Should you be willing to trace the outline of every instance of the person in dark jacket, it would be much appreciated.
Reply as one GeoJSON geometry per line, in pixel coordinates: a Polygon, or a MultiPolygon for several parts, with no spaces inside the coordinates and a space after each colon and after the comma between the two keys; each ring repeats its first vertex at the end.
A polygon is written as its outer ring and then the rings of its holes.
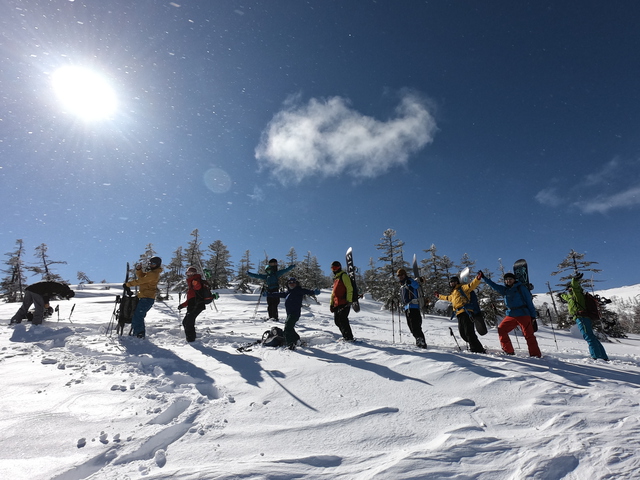
{"type": "Polygon", "coordinates": [[[531,293],[527,287],[517,280],[514,274],[510,272],[504,274],[503,278],[505,285],[499,285],[487,278],[480,272],[479,274],[489,286],[498,292],[503,296],[506,309],[506,316],[501,322],[498,327],[498,333],[501,346],[504,352],[510,355],[514,355],[514,349],[511,341],[509,337],[509,332],[520,326],[528,346],[529,355],[533,357],[542,357],[541,352],[534,334],[532,321],[536,318],[537,313],[533,304],[531,293]]]}
{"type": "Polygon", "coordinates": [[[339,329],[342,335],[344,340],[350,342],[354,341],[354,337],[351,329],[349,320],[350,306],[353,300],[353,286],[348,274],[343,270],[340,261],[334,261],[330,267],[334,275],[334,281],[330,301],[330,310],[334,315],[334,322],[339,329]]]}
{"type": "Polygon", "coordinates": [[[419,285],[417,281],[407,276],[406,270],[402,268],[397,271],[397,278],[401,285],[400,290],[406,318],[409,329],[416,341],[416,345],[421,348],[427,348],[425,336],[422,330],[422,319],[418,297],[419,285]]]}
{"type": "Polygon", "coordinates": [[[195,322],[198,315],[204,311],[206,307],[203,299],[198,295],[202,287],[202,280],[201,275],[197,273],[196,267],[190,266],[186,272],[186,281],[188,286],[186,300],[177,307],[180,310],[186,307],[187,311],[182,323],[184,329],[187,342],[192,342],[196,340],[196,335],[195,322]]]}
{"type": "Polygon", "coordinates": [[[22,305],[11,319],[10,324],[21,323],[22,319],[27,317],[30,306],[33,304],[35,309],[32,322],[35,326],[43,322],[45,306],[48,306],[50,299],[56,296],[62,298],[69,299],[74,297],[75,293],[68,285],[56,282],[45,282],[34,283],[26,288],[22,305]]]}
{"type": "MultiPolygon", "coordinates": [[[[266,274],[258,274],[250,272],[246,272],[248,276],[255,279],[259,279],[265,281],[265,287],[267,294],[279,292],[279,278],[293,269],[296,265],[291,265],[284,269],[278,271],[278,264],[277,259],[273,258],[269,260],[268,265],[265,270],[266,274]]],[[[270,319],[279,320],[278,307],[280,301],[280,297],[275,295],[267,295],[267,306],[268,314],[270,319]]]]}
{"type": "Polygon", "coordinates": [[[285,345],[289,348],[293,350],[300,337],[295,330],[295,326],[301,315],[302,302],[305,295],[316,295],[320,294],[320,289],[312,290],[302,288],[296,278],[292,277],[287,281],[288,292],[276,292],[266,294],[269,296],[278,296],[278,298],[285,298],[285,307],[287,315],[284,330],[285,345]]]}
{"type": "Polygon", "coordinates": [[[603,346],[593,332],[592,321],[588,314],[584,292],[580,283],[583,273],[578,273],[571,281],[569,288],[567,293],[561,295],[562,299],[567,302],[569,313],[575,320],[580,332],[588,345],[591,357],[595,359],[609,360],[608,356],[603,346]]]}

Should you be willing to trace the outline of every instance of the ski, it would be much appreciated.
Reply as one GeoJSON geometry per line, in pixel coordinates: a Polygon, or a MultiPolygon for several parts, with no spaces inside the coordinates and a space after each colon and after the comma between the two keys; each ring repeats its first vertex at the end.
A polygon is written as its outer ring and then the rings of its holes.
{"type": "Polygon", "coordinates": [[[425,296],[424,291],[420,277],[416,254],[414,254],[413,259],[412,266],[414,278],[418,284],[418,299],[420,310],[424,313],[426,313],[426,308],[427,304],[425,296]]]}
{"type": "Polygon", "coordinates": [[[353,289],[353,296],[351,305],[355,313],[360,311],[359,298],[359,294],[356,281],[356,270],[354,266],[353,260],[353,256],[352,247],[349,247],[346,254],[347,273],[351,281],[353,289]]]}

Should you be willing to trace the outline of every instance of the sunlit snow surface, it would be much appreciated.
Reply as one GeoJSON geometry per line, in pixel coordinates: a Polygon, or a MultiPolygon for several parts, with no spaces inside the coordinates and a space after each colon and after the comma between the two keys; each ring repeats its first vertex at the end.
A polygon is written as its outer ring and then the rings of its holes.
{"type": "MultiPolygon", "coordinates": [[[[497,334],[493,328],[481,341],[495,353],[480,355],[458,350],[449,330],[451,326],[464,350],[454,322],[444,317],[426,317],[423,326],[429,346],[427,352],[414,347],[404,320],[382,311],[376,302],[363,299],[361,313],[350,313],[357,343],[341,343],[327,304],[328,290],[318,297],[321,303],[304,310],[297,330],[310,345],[293,351],[259,347],[242,354],[236,348],[260,337],[274,322],[264,322],[264,301],[252,319],[259,296],[222,291],[215,310],[209,307],[197,321],[199,341],[186,344],[177,311],[178,298],[156,304],[148,315],[146,340],[105,335],[119,289],[92,285],[79,289],[73,301],[54,302],[61,310],[41,326],[0,327],[0,432],[0,478],[23,479],[265,479],[269,478],[348,479],[627,479],[638,478],[640,438],[640,336],[604,343],[612,362],[590,360],[586,344],[577,334],[541,326],[538,336],[544,359],[528,358],[522,337],[514,338],[516,357],[499,356],[497,334]]],[[[8,322],[18,305],[0,304],[0,319],[8,322]]]]}

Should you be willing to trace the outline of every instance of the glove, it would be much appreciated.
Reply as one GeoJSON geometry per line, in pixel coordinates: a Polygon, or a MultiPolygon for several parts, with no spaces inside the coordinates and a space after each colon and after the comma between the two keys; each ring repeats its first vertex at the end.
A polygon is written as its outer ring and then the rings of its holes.
{"type": "Polygon", "coordinates": [[[182,310],[184,307],[185,309],[184,304],[183,306],[182,304],[178,306],[178,310],[182,310]]]}
{"type": "Polygon", "coordinates": [[[477,278],[480,279],[484,278],[484,275],[482,271],[480,270],[477,275],[477,278]]]}
{"type": "Polygon", "coordinates": [[[583,278],[583,274],[584,273],[580,272],[575,275],[575,277],[578,281],[579,280],[583,278]]]}
{"type": "Polygon", "coordinates": [[[214,300],[217,300],[219,298],[219,294],[217,292],[213,292],[212,295],[214,300]]]}
{"type": "Polygon", "coordinates": [[[434,292],[435,297],[439,299],[439,295],[440,296],[438,292],[434,292]]]}
{"type": "Polygon", "coordinates": [[[264,297],[267,297],[269,292],[265,290],[262,292],[262,296],[264,297]]]}
{"type": "Polygon", "coordinates": [[[330,312],[333,313],[334,313],[335,309],[334,305],[332,305],[334,304],[330,305],[330,312]]]}
{"type": "Polygon", "coordinates": [[[315,289],[314,291],[314,295],[316,295],[316,296],[320,294],[321,293],[320,289],[315,289]]]}

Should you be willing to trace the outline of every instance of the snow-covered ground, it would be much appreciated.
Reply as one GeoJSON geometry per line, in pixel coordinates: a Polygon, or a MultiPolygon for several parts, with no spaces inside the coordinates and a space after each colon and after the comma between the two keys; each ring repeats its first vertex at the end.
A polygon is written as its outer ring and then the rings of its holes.
{"type": "MultiPolygon", "coordinates": [[[[380,310],[378,303],[364,299],[361,313],[350,315],[358,343],[341,343],[327,305],[328,291],[319,296],[320,304],[304,310],[297,330],[310,345],[293,351],[259,347],[242,354],[236,348],[260,337],[273,323],[264,322],[264,304],[252,320],[258,296],[223,291],[216,310],[208,309],[198,318],[199,341],[186,344],[176,308],[178,299],[157,303],[147,316],[147,340],[105,334],[119,290],[92,284],[80,290],[72,301],[55,302],[61,312],[39,327],[26,324],[0,329],[0,479],[79,479],[395,479],[636,479],[640,466],[640,337],[634,336],[604,344],[612,362],[592,361],[585,343],[576,332],[554,331],[542,325],[537,334],[544,358],[528,358],[522,336],[515,339],[516,357],[459,351],[448,327],[458,336],[455,322],[443,317],[426,317],[423,326],[429,347],[426,351],[415,348],[405,323],[380,310]]],[[[499,348],[496,331],[492,328],[481,341],[496,353],[499,348]]],[[[0,319],[7,323],[19,305],[0,304],[0,319]]]]}

